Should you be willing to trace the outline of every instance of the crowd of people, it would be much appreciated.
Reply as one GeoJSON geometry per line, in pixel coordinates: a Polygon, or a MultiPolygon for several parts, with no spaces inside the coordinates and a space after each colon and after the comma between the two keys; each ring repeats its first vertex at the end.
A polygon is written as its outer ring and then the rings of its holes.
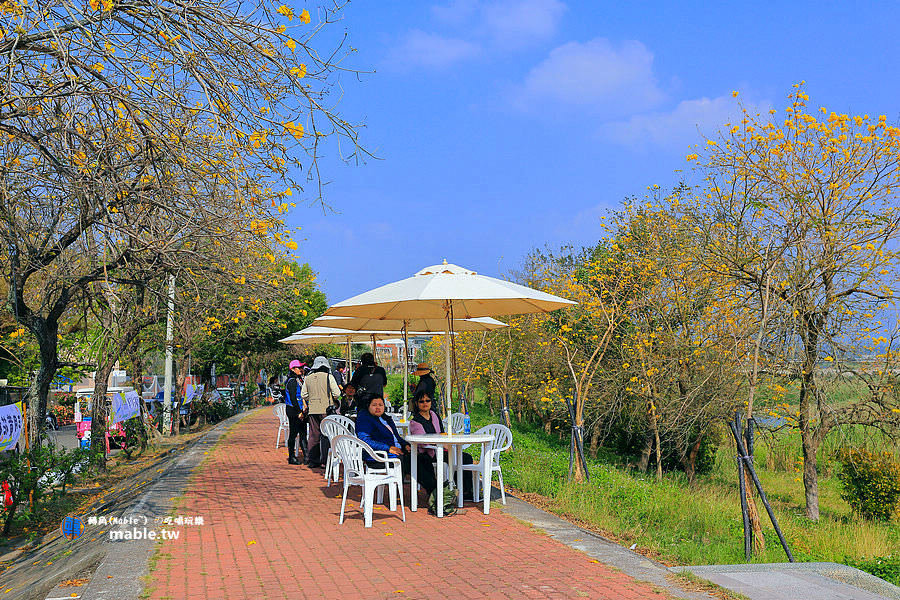
{"type": "MultiPolygon", "coordinates": [[[[417,461],[418,481],[429,495],[435,490],[438,484],[435,473],[436,451],[420,446],[415,457],[411,455],[411,446],[399,432],[392,418],[386,415],[387,404],[383,393],[388,380],[385,370],[376,364],[373,354],[365,353],[361,357],[359,365],[348,380],[348,373],[343,369],[332,369],[327,357],[317,356],[310,367],[297,360],[291,361],[289,368],[291,373],[285,385],[284,397],[289,424],[288,447],[288,462],[295,465],[304,464],[312,468],[323,468],[328,452],[328,439],[320,433],[321,420],[328,414],[355,415],[356,436],[377,451],[381,451],[400,459],[403,473],[409,475],[412,459],[417,461]]],[[[419,363],[414,374],[420,378],[411,399],[409,434],[446,433],[445,425],[433,405],[437,386],[431,368],[425,363],[419,363]]],[[[464,499],[472,499],[472,480],[468,476],[464,482],[464,499]]],[[[383,468],[383,464],[373,457],[365,456],[367,463],[374,468],[383,468]]],[[[463,452],[464,464],[473,464],[472,456],[463,452]]],[[[448,453],[444,453],[444,460],[448,461],[448,453]]]]}

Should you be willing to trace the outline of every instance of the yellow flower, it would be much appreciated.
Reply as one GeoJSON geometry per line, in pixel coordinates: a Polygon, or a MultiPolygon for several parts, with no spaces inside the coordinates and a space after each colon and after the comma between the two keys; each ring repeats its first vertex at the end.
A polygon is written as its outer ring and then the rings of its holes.
{"type": "Polygon", "coordinates": [[[290,38],[283,43],[293,52],[294,51],[296,47],[296,41],[290,38]]]}
{"type": "Polygon", "coordinates": [[[289,133],[298,140],[302,138],[304,134],[304,128],[302,124],[295,124],[292,120],[283,124],[288,133],[289,133]]]}
{"type": "Polygon", "coordinates": [[[292,20],[294,15],[293,9],[285,5],[281,5],[276,12],[284,16],[288,17],[289,20],[292,20]]]}
{"type": "Polygon", "coordinates": [[[311,20],[310,14],[309,14],[308,10],[304,9],[301,13],[299,17],[300,21],[305,24],[309,24],[311,20]]]}
{"type": "Polygon", "coordinates": [[[305,77],[307,73],[307,69],[305,64],[300,64],[299,67],[294,67],[290,69],[290,73],[297,78],[301,78],[305,77]]]}
{"type": "Polygon", "coordinates": [[[104,66],[100,63],[95,63],[92,68],[96,71],[98,72],[102,72],[104,68],[104,66]]]}

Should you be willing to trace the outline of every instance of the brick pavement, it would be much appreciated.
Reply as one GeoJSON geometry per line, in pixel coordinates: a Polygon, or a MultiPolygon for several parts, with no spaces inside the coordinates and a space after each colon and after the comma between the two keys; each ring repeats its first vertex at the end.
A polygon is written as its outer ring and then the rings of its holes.
{"type": "Polygon", "coordinates": [[[262,409],[234,426],[198,468],[176,514],[205,517],[203,526],[183,526],[178,540],[162,542],[151,580],[151,599],[335,598],[447,598],[454,599],[511,598],[584,598],[618,600],[661,599],[670,597],[605,565],[496,510],[486,517],[471,504],[466,514],[438,520],[420,508],[415,514],[407,509],[407,522],[383,506],[376,506],[373,528],[365,529],[358,506],[360,487],[351,488],[345,523],[339,526],[340,484],[325,488],[322,472],[286,464],[286,448],[273,449],[277,425],[270,409],[262,409]]]}

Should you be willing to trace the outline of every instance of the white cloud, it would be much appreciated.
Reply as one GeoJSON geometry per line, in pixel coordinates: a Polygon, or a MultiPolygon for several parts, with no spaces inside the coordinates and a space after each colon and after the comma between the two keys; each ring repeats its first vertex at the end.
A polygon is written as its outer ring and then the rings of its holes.
{"type": "Polygon", "coordinates": [[[558,0],[505,0],[497,2],[485,3],[482,7],[482,23],[487,33],[500,47],[519,47],[550,38],[556,33],[561,19],[567,8],[565,4],[558,0]]]}
{"type": "MultiPolygon", "coordinates": [[[[727,123],[740,120],[741,108],[730,94],[710,99],[704,98],[682,101],[671,111],[637,115],[621,121],[611,122],[601,126],[601,135],[611,140],[636,149],[645,149],[649,147],[661,147],[687,150],[690,145],[699,143],[713,135],[727,123]]],[[[766,112],[770,105],[768,100],[750,105],[745,105],[749,112],[766,112]]]]}
{"type": "Polygon", "coordinates": [[[562,17],[568,7],[560,0],[453,0],[448,3],[432,7],[432,13],[438,21],[452,27],[466,27],[474,37],[488,41],[501,48],[515,49],[548,39],[557,32],[562,17]]]}
{"type": "Polygon", "coordinates": [[[479,0],[452,0],[446,4],[433,6],[431,10],[435,18],[445,23],[456,26],[472,21],[476,14],[480,4],[479,0]]]}
{"type": "Polygon", "coordinates": [[[514,105],[525,110],[549,108],[575,107],[601,113],[607,118],[618,118],[656,107],[665,97],[658,87],[653,72],[653,55],[640,41],[627,41],[616,46],[603,37],[584,43],[571,42],[553,49],[547,58],[532,69],[514,95],[514,105]]]}
{"type": "Polygon", "coordinates": [[[386,65],[393,68],[404,70],[417,67],[436,68],[445,68],[457,63],[471,58],[479,54],[480,48],[477,44],[461,39],[445,37],[435,34],[427,33],[420,30],[412,30],[405,37],[399,46],[392,51],[387,58],[386,65]]]}

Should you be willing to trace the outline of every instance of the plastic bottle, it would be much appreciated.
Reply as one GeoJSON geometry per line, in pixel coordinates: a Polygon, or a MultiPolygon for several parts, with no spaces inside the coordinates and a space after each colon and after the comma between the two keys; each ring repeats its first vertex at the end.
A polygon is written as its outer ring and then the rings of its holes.
{"type": "Polygon", "coordinates": [[[465,413],[464,422],[464,433],[468,435],[469,434],[471,433],[471,423],[468,411],[465,413]]]}

